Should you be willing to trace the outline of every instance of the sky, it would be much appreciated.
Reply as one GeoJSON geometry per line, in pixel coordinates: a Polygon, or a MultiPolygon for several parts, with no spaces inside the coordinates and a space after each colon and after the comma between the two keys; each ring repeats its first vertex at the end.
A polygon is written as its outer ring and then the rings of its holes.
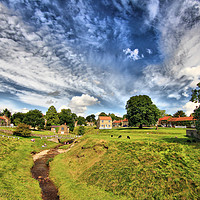
{"type": "Polygon", "coordinates": [[[194,0],[90,0],[0,0],[0,109],[8,108],[13,112],[26,112],[32,109],[39,109],[45,114],[50,106],[54,105],[58,112],[64,108],[69,108],[78,115],[85,116],[102,112],[114,113],[120,116],[126,113],[125,105],[129,98],[136,95],[148,95],[159,109],[165,110],[169,114],[173,114],[179,110],[184,110],[187,115],[191,114],[196,105],[190,101],[191,91],[200,80],[200,0],[194,0]]]}

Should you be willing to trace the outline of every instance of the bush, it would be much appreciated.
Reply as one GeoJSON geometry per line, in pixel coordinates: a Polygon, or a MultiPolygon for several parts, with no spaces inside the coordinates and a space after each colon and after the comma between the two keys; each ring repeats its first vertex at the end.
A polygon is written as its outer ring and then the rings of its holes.
{"type": "Polygon", "coordinates": [[[80,126],[78,130],[78,135],[84,135],[85,133],[85,127],[84,126],[80,126]]]}
{"type": "Polygon", "coordinates": [[[20,123],[16,128],[16,130],[12,133],[15,135],[25,137],[29,137],[31,134],[31,130],[29,129],[29,125],[22,123],[20,123]]]}

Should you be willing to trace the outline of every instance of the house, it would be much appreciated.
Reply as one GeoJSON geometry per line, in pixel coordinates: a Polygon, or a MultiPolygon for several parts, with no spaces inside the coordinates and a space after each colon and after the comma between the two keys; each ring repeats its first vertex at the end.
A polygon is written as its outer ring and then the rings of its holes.
{"type": "Polygon", "coordinates": [[[5,116],[0,116],[0,126],[10,126],[10,122],[11,123],[9,118],[5,116]]]}
{"type": "Polygon", "coordinates": [[[192,117],[194,116],[189,116],[191,117],[182,117],[174,118],[170,118],[168,121],[169,126],[174,127],[184,127],[186,128],[195,127],[195,120],[197,120],[192,117]]]}
{"type": "Polygon", "coordinates": [[[96,124],[93,122],[87,122],[87,126],[94,126],[96,124]]]}
{"type": "Polygon", "coordinates": [[[55,133],[62,134],[69,134],[69,127],[66,125],[62,125],[58,126],[51,126],[51,131],[55,133]]]}
{"type": "Polygon", "coordinates": [[[128,119],[123,119],[125,120],[114,120],[113,123],[113,127],[128,127],[128,119]]]}
{"type": "Polygon", "coordinates": [[[97,122],[97,129],[112,129],[112,118],[109,116],[99,116],[97,122]]]}
{"type": "Polygon", "coordinates": [[[168,126],[168,120],[172,118],[172,116],[165,116],[161,118],[158,120],[158,125],[166,127],[168,126]]]}

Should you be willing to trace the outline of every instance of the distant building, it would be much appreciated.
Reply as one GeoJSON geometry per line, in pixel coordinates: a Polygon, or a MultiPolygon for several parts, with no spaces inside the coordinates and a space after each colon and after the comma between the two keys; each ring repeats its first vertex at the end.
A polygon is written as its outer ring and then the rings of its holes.
{"type": "Polygon", "coordinates": [[[4,116],[0,116],[0,126],[10,126],[11,121],[10,120],[8,117],[4,116]]]}
{"type": "Polygon", "coordinates": [[[51,126],[51,131],[55,133],[62,134],[69,134],[69,127],[66,125],[62,125],[58,126],[51,126]],[[55,130],[58,129],[58,132],[55,130]]]}
{"type": "Polygon", "coordinates": [[[97,122],[97,129],[112,129],[112,118],[109,116],[99,116],[97,122]]]}
{"type": "Polygon", "coordinates": [[[187,128],[191,127],[195,127],[195,120],[197,120],[192,117],[194,116],[186,117],[180,117],[174,118],[171,116],[166,116],[164,117],[159,119],[158,121],[158,125],[160,125],[166,127],[189,127],[187,128]]]}
{"type": "Polygon", "coordinates": [[[87,122],[87,126],[94,126],[96,124],[93,122],[87,122]]]}
{"type": "Polygon", "coordinates": [[[113,127],[128,127],[128,119],[123,119],[125,120],[114,120],[113,123],[113,127]]]}

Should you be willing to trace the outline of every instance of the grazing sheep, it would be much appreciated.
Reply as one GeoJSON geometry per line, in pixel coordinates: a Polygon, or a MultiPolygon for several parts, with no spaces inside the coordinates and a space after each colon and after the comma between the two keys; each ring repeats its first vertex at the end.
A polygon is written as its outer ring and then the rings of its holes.
{"type": "Polygon", "coordinates": [[[121,138],[123,136],[119,135],[118,138],[121,138]]]}
{"type": "Polygon", "coordinates": [[[127,139],[130,139],[130,136],[127,136],[127,139]]]}
{"type": "Polygon", "coordinates": [[[110,136],[113,137],[113,135],[110,136]]]}

